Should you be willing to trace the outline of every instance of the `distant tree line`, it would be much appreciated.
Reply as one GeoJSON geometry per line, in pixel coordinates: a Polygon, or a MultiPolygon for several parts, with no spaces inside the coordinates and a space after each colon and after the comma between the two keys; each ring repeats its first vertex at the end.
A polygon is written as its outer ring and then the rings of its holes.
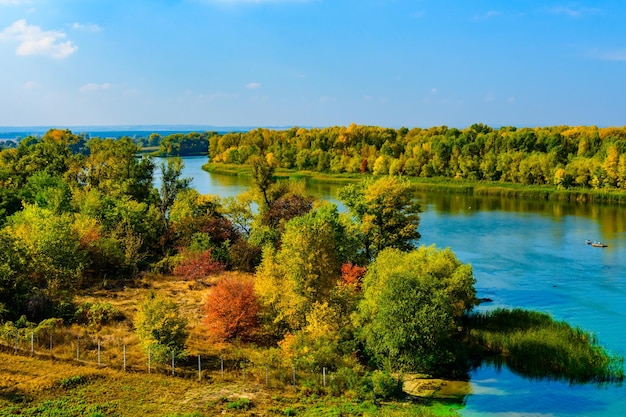
{"type": "Polygon", "coordinates": [[[247,132],[228,133],[211,137],[209,149],[211,162],[220,163],[247,164],[251,156],[263,153],[271,156],[271,160],[277,167],[335,173],[369,173],[379,175],[403,175],[415,177],[438,177],[496,181],[532,185],[551,185],[565,189],[575,187],[594,189],[626,189],[626,127],[558,126],[530,128],[502,127],[497,129],[481,124],[475,124],[465,129],[449,128],[445,126],[427,128],[397,129],[352,124],[347,127],[312,128],[308,129],[295,127],[287,130],[258,129],[247,132]]]}
{"type": "Polygon", "coordinates": [[[162,136],[157,133],[153,133],[148,136],[135,139],[136,144],[143,148],[147,148],[158,147],[157,155],[162,156],[182,156],[205,155],[208,153],[209,139],[213,136],[217,135],[217,132],[206,131],[204,132],[174,133],[166,136],[162,136]]]}

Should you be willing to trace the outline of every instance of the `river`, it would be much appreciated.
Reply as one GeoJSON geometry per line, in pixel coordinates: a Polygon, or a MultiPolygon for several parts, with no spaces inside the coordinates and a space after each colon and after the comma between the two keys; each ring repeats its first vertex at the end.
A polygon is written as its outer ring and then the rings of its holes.
{"type": "MultiPolygon", "coordinates": [[[[613,352],[626,356],[626,218],[623,207],[575,204],[443,194],[424,193],[418,195],[422,208],[419,230],[422,236],[420,244],[450,247],[461,261],[472,265],[479,297],[492,298],[492,303],[484,304],[479,308],[520,307],[544,312],[595,334],[601,344],[613,352]],[[595,248],[585,243],[586,239],[608,243],[607,248],[595,248]]],[[[459,412],[463,416],[618,416],[626,414],[626,388],[622,386],[571,385],[560,381],[530,380],[515,374],[504,367],[499,370],[492,366],[483,366],[471,372],[471,393],[464,398],[464,405],[459,412]]],[[[201,169],[207,157],[186,157],[184,175],[193,178],[192,186],[202,193],[232,196],[246,190],[250,184],[248,180],[237,177],[209,174],[201,169]]],[[[337,202],[336,192],[340,187],[334,184],[315,184],[310,187],[311,194],[337,202]]]]}

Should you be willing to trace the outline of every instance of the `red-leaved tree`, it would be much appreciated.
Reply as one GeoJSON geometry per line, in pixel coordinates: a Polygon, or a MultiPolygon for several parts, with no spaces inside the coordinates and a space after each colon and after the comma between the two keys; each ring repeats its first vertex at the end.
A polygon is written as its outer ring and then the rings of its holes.
{"type": "Polygon", "coordinates": [[[205,323],[213,335],[221,340],[244,339],[249,338],[254,332],[257,327],[257,318],[259,310],[259,306],[254,289],[254,282],[250,279],[224,277],[219,280],[208,296],[205,306],[205,323]]]}
{"type": "Polygon", "coordinates": [[[203,279],[212,274],[220,272],[224,270],[224,265],[218,261],[214,260],[211,254],[211,249],[201,252],[192,252],[186,251],[179,265],[175,267],[173,272],[175,276],[177,276],[184,280],[198,280],[203,279]]]}
{"type": "Polygon", "coordinates": [[[362,267],[349,262],[345,263],[341,266],[341,271],[342,283],[345,285],[349,285],[355,287],[355,289],[360,290],[362,280],[365,275],[366,271],[366,267],[362,267]]]}

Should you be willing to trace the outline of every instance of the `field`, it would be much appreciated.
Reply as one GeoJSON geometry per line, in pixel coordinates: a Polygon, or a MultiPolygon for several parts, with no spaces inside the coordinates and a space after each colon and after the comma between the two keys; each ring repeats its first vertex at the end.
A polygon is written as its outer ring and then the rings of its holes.
{"type": "Polygon", "coordinates": [[[407,385],[415,395],[409,395],[405,401],[382,403],[369,399],[364,400],[348,395],[332,396],[318,383],[320,378],[297,374],[298,381],[293,385],[291,370],[278,367],[241,367],[241,359],[263,354],[263,350],[254,346],[221,344],[211,340],[204,330],[202,322],[202,304],[213,283],[180,281],[165,277],[150,276],[114,289],[101,289],[79,297],[77,302],[108,303],[121,311],[124,319],[102,326],[84,326],[74,325],[55,330],[52,354],[47,339],[19,340],[17,351],[11,341],[2,340],[3,347],[0,353],[0,416],[22,415],[75,416],[187,416],[237,415],[260,416],[412,416],[451,415],[458,406],[431,401],[434,393],[444,391],[445,382],[413,379],[407,385]],[[188,350],[190,360],[176,365],[173,376],[171,366],[152,364],[149,374],[147,358],[133,332],[132,320],[138,304],[151,292],[166,294],[176,300],[190,323],[188,350]],[[200,354],[202,365],[199,371],[195,359],[200,354]],[[102,350],[98,356],[98,340],[102,350]]]}

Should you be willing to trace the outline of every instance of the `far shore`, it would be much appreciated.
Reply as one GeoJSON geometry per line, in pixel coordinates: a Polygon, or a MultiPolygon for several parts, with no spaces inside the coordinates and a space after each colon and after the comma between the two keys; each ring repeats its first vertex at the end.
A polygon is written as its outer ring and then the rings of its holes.
{"type": "MultiPolygon", "coordinates": [[[[595,190],[578,188],[574,189],[561,189],[554,186],[533,186],[502,182],[480,181],[474,181],[463,179],[406,177],[413,185],[416,191],[455,193],[470,195],[543,200],[582,203],[595,203],[626,204],[626,191],[614,190],[595,190]]],[[[300,171],[291,169],[277,168],[274,175],[277,179],[294,179],[312,182],[346,184],[357,182],[370,177],[375,177],[371,174],[329,173],[323,173],[312,171],[300,171]]],[[[251,178],[251,166],[245,165],[214,163],[209,162],[203,166],[203,170],[212,173],[251,178]]]]}

